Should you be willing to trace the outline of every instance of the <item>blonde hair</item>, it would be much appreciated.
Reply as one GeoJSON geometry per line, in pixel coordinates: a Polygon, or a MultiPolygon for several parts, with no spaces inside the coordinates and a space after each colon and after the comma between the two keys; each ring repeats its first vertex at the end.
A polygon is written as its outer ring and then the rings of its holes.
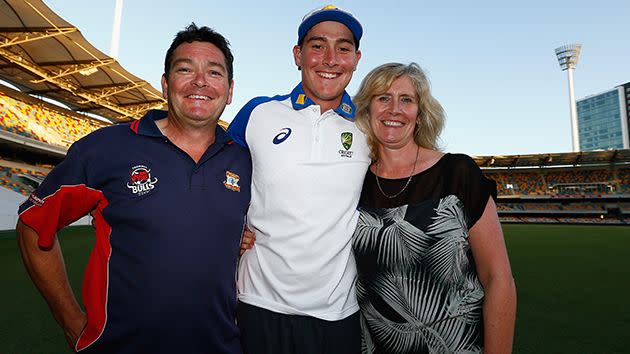
{"type": "Polygon", "coordinates": [[[445,117],[444,111],[441,105],[431,94],[429,81],[424,72],[417,63],[406,65],[399,63],[388,63],[377,67],[367,74],[361,83],[358,91],[353,100],[356,107],[355,123],[366,134],[371,153],[371,158],[376,161],[378,157],[378,142],[370,123],[370,105],[373,98],[386,92],[395,80],[404,75],[410,78],[412,83],[415,88],[418,101],[418,112],[417,123],[414,129],[414,140],[417,145],[424,148],[435,150],[439,149],[437,141],[444,125],[445,117]]]}

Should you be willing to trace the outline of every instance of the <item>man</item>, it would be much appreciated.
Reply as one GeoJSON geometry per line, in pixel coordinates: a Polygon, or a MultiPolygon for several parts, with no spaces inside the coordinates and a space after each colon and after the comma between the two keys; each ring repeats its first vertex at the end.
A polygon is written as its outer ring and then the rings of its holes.
{"type": "Polygon", "coordinates": [[[169,112],[151,111],[139,121],[101,129],[75,143],[65,158],[20,208],[17,228],[19,244],[25,264],[34,282],[48,303],[55,318],[65,332],[68,341],[76,351],[89,353],[241,353],[239,332],[235,324],[236,291],[234,281],[240,236],[250,195],[251,162],[247,150],[230,142],[227,135],[217,124],[219,117],[232,98],[233,57],[226,38],[208,28],[192,24],[177,34],[167,53],[162,83],[163,96],[168,100],[169,112]],[[69,285],[55,232],[89,212],[93,213],[96,232],[96,242],[87,267],[82,291],[86,314],[82,312],[69,285]]]}
{"type": "Polygon", "coordinates": [[[293,49],[295,63],[301,72],[302,81],[289,95],[256,98],[245,105],[232,122],[228,131],[237,143],[249,148],[252,155],[253,170],[252,200],[248,214],[248,226],[257,236],[255,247],[244,254],[239,267],[238,289],[239,293],[238,322],[242,330],[243,348],[246,353],[328,353],[357,353],[360,349],[360,331],[354,287],[356,272],[350,241],[359,216],[356,209],[364,176],[370,162],[365,137],[353,124],[354,106],[345,90],[361,57],[358,47],[363,32],[360,23],[350,14],[333,6],[328,6],[306,14],[298,30],[298,43],[293,49]]]}

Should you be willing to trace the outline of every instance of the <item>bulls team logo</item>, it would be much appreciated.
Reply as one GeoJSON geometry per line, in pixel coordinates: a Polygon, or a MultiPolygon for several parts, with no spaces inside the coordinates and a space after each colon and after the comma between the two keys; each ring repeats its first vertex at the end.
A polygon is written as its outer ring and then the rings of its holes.
{"type": "Polygon", "coordinates": [[[151,176],[150,169],[144,165],[140,165],[132,168],[130,175],[130,182],[127,183],[127,187],[131,189],[132,193],[139,196],[144,195],[148,193],[153,190],[158,180],[157,178],[151,176]]]}

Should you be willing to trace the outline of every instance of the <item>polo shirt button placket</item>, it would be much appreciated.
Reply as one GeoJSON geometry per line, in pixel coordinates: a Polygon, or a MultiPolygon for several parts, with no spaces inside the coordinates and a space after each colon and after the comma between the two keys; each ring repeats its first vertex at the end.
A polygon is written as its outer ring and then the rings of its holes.
{"type": "Polygon", "coordinates": [[[202,189],[204,186],[204,174],[201,167],[199,166],[195,166],[192,171],[191,175],[190,184],[191,189],[202,189]]]}
{"type": "Polygon", "coordinates": [[[321,117],[317,116],[319,117],[316,117],[313,123],[313,130],[314,138],[314,142],[317,143],[319,142],[320,128],[321,117]]]}

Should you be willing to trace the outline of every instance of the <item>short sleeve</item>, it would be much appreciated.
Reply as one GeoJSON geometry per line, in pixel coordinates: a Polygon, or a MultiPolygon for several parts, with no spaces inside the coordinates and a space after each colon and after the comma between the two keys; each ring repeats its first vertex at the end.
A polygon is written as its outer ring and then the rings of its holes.
{"type": "Polygon", "coordinates": [[[86,183],[85,162],[85,156],[81,153],[80,142],[76,142],[69,149],[65,159],[52,170],[37,189],[30,195],[26,201],[19,206],[19,217],[22,222],[37,232],[39,238],[38,242],[41,247],[50,247],[54,241],[55,233],[62,228],[79,219],[91,211],[101,198],[102,194],[87,187],[86,183]]]}
{"type": "Polygon", "coordinates": [[[238,144],[249,149],[246,138],[246,130],[253,111],[260,105],[270,101],[286,99],[288,95],[283,96],[277,95],[279,96],[269,97],[262,96],[254,98],[244,105],[234,118],[230,124],[227,131],[228,135],[238,144]]]}
{"type": "Polygon", "coordinates": [[[472,158],[466,155],[456,153],[453,165],[453,173],[456,177],[455,182],[458,187],[458,196],[462,202],[468,218],[467,223],[469,229],[480,219],[484,211],[489,198],[492,197],[495,201],[497,197],[496,182],[484,176],[481,170],[472,158]]]}
{"type": "Polygon", "coordinates": [[[266,97],[256,97],[243,106],[234,118],[230,124],[227,131],[228,135],[238,144],[244,147],[248,147],[246,139],[246,130],[252,111],[259,105],[270,100],[270,98],[266,97]]]}

